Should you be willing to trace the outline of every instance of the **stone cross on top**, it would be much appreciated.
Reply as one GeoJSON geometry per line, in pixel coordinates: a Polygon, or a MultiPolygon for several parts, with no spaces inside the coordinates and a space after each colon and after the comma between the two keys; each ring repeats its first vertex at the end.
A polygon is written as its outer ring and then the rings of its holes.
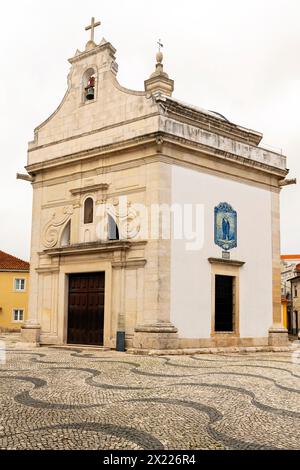
{"type": "Polygon", "coordinates": [[[84,29],[87,31],[91,30],[91,41],[94,42],[95,28],[101,25],[101,22],[95,22],[95,18],[93,17],[92,16],[91,23],[91,24],[84,29]]]}

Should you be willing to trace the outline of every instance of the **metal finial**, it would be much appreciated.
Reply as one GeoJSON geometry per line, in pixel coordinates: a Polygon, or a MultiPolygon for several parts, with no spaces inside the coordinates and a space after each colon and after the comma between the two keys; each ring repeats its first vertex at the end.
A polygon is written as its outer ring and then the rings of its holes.
{"type": "Polygon", "coordinates": [[[164,47],[161,41],[161,39],[159,39],[157,45],[158,43],[158,48],[159,52],[161,52],[161,48],[163,48],[164,47]]]}

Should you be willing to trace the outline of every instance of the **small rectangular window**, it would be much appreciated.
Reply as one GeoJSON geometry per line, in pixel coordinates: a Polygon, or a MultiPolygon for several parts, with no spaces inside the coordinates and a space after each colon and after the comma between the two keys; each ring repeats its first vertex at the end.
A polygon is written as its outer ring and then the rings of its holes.
{"type": "Polygon", "coordinates": [[[22,309],[14,309],[13,312],[13,321],[16,322],[23,322],[24,320],[24,310],[22,309]]]}
{"type": "Polygon", "coordinates": [[[25,279],[15,279],[15,290],[21,292],[21,291],[25,291],[25,279]]]}

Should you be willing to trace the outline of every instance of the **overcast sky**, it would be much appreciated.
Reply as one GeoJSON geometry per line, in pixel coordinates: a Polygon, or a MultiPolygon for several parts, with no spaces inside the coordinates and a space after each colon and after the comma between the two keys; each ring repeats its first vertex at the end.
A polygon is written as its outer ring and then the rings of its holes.
{"type": "MultiPolygon", "coordinates": [[[[282,192],[282,253],[300,253],[300,218],[299,214],[300,184],[300,0],[294,0],[175,0],[91,0],[83,2],[76,0],[14,0],[14,2],[1,2],[0,11],[0,88],[1,160],[0,183],[0,249],[29,260],[31,219],[31,184],[14,179],[16,172],[24,172],[28,141],[33,139],[33,130],[55,110],[65,93],[69,68],[68,58],[73,56],[77,48],[83,50],[89,36],[84,30],[93,15],[103,23],[96,33],[97,43],[103,36],[117,48],[118,78],[121,84],[132,89],[143,89],[143,83],[153,70],[157,41],[160,37],[164,43],[165,69],[175,81],[174,97],[195,105],[220,112],[233,122],[263,132],[264,138],[262,145],[271,146],[287,155],[290,177],[298,177],[299,185],[285,188],[282,192]]],[[[250,236],[259,236],[259,225],[250,236]]]]}

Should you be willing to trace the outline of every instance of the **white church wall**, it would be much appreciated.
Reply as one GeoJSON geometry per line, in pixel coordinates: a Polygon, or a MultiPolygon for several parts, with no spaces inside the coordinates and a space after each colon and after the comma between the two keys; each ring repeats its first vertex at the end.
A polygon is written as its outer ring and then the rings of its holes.
{"type": "Polygon", "coordinates": [[[207,258],[213,257],[222,258],[222,250],[214,244],[214,208],[221,202],[227,202],[237,211],[238,221],[238,246],[231,251],[231,259],[246,262],[240,269],[240,338],[263,337],[268,337],[268,331],[272,324],[272,252],[271,229],[271,194],[269,190],[177,166],[172,167],[172,204],[203,204],[204,210],[204,247],[197,251],[186,251],[186,240],[172,240],[171,273],[171,321],[179,330],[179,337],[188,339],[203,338],[210,338],[211,332],[211,314],[212,308],[211,285],[211,266],[207,258]]]}

